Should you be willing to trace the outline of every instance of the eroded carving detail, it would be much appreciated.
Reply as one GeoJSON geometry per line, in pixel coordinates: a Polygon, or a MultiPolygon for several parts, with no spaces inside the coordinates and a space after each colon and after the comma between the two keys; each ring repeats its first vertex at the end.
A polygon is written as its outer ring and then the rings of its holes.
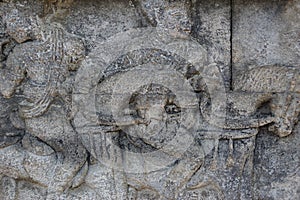
{"type": "Polygon", "coordinates": [[[26,18],[17,9],[3,17],[7,29],[1,40],[0,91],[5,98],[0,97],[0,168],[1,192],[12,199],[16,198],[21,179],[30,182],[33,186],[29,191],[35,191],[35,187],[44,189],[36,191],[49,199],[199,199],[207,198],[218,199],[253,199],[253,160],[257,134],[261,127],[267,125],[269,130],[282,137],[290,135],[299,119],[300,107],[300,75],[297,67],[275,66],[264,66],[251,69],[234,80],[234,89],[226,92],[217,64],[207,62],[206,50],[189,38],[192,28],[192,20],[189,15],[189,1],[174,1],[138,0],[134,3],[155,29],[148,28],[126,31],[106,40],[94,48],[77,72],[79,66],[85,55],[84,46],[80,38],[65,31],[61,24],[53,22],[60,10],[71,6],[72,0],[65,1],[48,1],[43,12],[52,19],[26,18]],[[78,190],[64,191],[79,186],[78,190]]]}
{"type": "MultiPolygon", "coordinates": [[[[44,174],[37,175],[39,172],[32,171],[35,167],[31,164],[35,162],[29,158],[23,158],[24,166],[26,170],[26,175],[36,181],[48,187],[48,199],[53,199],[58,198],[56,195],[61,193],[70,186],[76,186],[81,183],[72,182],[77,173],[86,163],[87,154],[70,122],[70,114],[72,83],[72,78],[71,73],[78,68],[79,62],[85,57],[85,49],[81,40],[73,35],[69,34],[58,24],[50,23],[39,24],[39,29],[35,36],[29,39],[36,39],[32,42],[22,43],[14,48],[12,53],[7,58],[6,65],[1,71],[1,92],[5,98],[11,98],[14,94],[19,99],[20,111],[20,115],[25,122],[26,134],[22,141],[23,147],[34,154],[42,156],[50,156],[53,152],[52,148],[54,149],[57,156],[61,157],[61,161],[57,160],[54,168],[49,166],[45,173],[53,174],[45,178],[44,174]],[[42,140],[45,144],[38,141],[42,140]]],[[[12,37],[17,39],[18,42],[23,42],[29,38],[19,37],[13,34],[12,37]]],[[[37,158],[36,162],[40,165],[42,159],[37,158]]],[[[18,30],[14,30],[18,34],[18,30]]]]}
{"type": "Polygon", "coordinates": [[[269,66],[258,67],[245,72],[244,74],[235,80],[235,86],[234,91],[240,92],[253,93],[252,96],[256,97],[254,105],[256,109],[260,107],[263,103],[270,102],[270,107],[271,113],[274,118],[274,124],[268,128],[269,130],[274,132],[281,137],[287,136],[292,133],[294,127],[297,122],[300,111],[300,81],[300,75],[299,71],[296,67],[292,67],[280,66],[273,65],[269,66]]]}

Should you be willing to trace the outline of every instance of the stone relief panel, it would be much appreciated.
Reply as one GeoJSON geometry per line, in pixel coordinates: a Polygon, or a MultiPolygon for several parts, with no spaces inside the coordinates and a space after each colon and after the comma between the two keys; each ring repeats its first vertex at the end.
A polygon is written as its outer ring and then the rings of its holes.
{"type": "Polygon", "coordinates": [[[257,2],[184,0],[180,1],[155,0],[115,1],[7,1],[1,2],[1,9],[0,124],[0,199],[75,199],[284,199],[298,199],[300,183],[299,131],[300,97],[300,75],[297,51],[298,26],[297,9],[298,1],[278,1],[278,5],[269,1],[257,2]],[[281,48],[271,48],[255,57],[249,49],[256,49],[262,37],[281,48]],[[271,29],[272,24],[278,25],[278,33],[271,29]],[[276,16],[259,20],[259,16],[276,16]],[[280,26],[284,20],[288,21],[284,27],[280,26]],[[254,11],[260,15],[250,16],[254,11]]]}
{"type": "Polygon", "coordinates": [[[279,0],[273,1],[254,1],[234,0],[234,4],[232,8],[233,12],[233,23],[232,40],[233,50],[233,75],[239,76],[245,70],[266,65],[271,65],[278,64],[288,66],[293,66],[299,68],[299,17],[299,0],[289,1],[283,1],[279,0]]]}

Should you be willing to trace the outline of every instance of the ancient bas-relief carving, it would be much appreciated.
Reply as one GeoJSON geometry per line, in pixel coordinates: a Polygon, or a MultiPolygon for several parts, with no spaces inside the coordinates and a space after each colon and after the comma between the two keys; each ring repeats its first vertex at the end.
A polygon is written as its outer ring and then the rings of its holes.
{"type": "Polygon", "coordinates": [[[150,26],[127,30],[96,44],[92,50],[86,51],[84,37],[72,33],[66,29],[64,25],[56,20],[72,5],[72,1],[52,1],[45,4],[43,16],[24,16],[19,9],[11,9],[3,14],[2,19],[5,26],[1,40],[0,95],[0,178],[1,182],[0,194],[6,199],[100,199],[253,199],[253,181],[254,153],[257,135],[262,127],[282,138],[292,135],[298,122],[300,110],[300,77],[299,66],[270,65],[260,66],[250,69],[234,79],[232,89],[226,88],[217,63],[211,63],[207,57],[207,50],[191,36],[193,24],[190,13],[191,1],[172,1],[138,0],[131,3],[150,26]]]}
{"type": "MultiPolygon", "coordinates": [[[[56,166],[50,164],[40,167],[45,167],[45,174],[50,173],[49,177],[42,177],[36,174],[31,175],[29,171],[34,170],[34,164],[29,160],[34,159],[35,165],[40,165],[40,161],[24,155],[20,165],[14,167],[20,168],[23,173],[11,171],[18,178],[29,178],[48,186],[48,199],[55,199],[50,195],[56,195],[74,184],[78,184],[74,178],[75,174],[80,171],[81,168],[85,166],[87,154],[77,137],[76,133],[71,124],[69,119],[70,115],[72,79],[69,73],[77,69],[79,62],[85,57],[85,50],[81,39],[65,32],[63,28],[58,24],[51,23],[51,24],[36,20],[37,24],[36,30],[28,30],[20,36],[16,32],[11,36],[21,43],[13,49],[13,52],[9,54],[6,61],[6,65],[1,71],[1,92],[4,98],[10,98],[15,94],[18,98],[20,120],[23,120],[25,131],[22,141],[22,146],[31,150],[38,155],[49,156],[55,152],[59,153],[56,166]],[[49,145],[38,147],[41,141],[49,145]],[[32,34],[33,38],[22,37],[24,34],[28,35],[32,34]],[[29,39],[33,39],[35,41],[22,43],[29,39]]],[[[13,156],[5,159],[15,159],[13,156]]]]}

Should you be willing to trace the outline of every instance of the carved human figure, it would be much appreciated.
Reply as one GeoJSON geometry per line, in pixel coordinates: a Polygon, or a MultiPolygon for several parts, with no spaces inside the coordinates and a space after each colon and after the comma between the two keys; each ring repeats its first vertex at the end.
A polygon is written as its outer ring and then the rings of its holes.
{"type": "Polygon", "coordinates": [[[70,112],[72,80],[70,73],[77,69],[79,62],[84,58],[85,50],[82,41],[78,38],[65,32],[63,28],[58,24],[40,24],[40,30],[35,35],[35,41],[20,44],[14,48],[12,53],[8,56],[5,68],[1,69],[0,90],[4,97],[8,98],[12,97],[15,93],[23,97],[20,103],[20,116],[24,119],[26,131],[52,147],[55,151],[57,155],[61,154],[63,158],[62,163],[54,172],[51,182],[48,183],[48,199],[54,199],[58,198],[55,194],[59,194],[72,185],[72,179],[83,166],[86,162],[87,154],[71,124],[69,116],[70,112]]]}
{"type": "Polygon", "coordinates": [[[175,95],[168,89],[156,84],[152,84],[142,88],[134,94],[132,95],[130,108],[132,112],[136,112],[136,121],[141,121],[146,122],[140,124],[137,126],[131,126],[126,129],[137,137],[142,139],[145,143],[150,144],[153,148],[160,149],[167,142],[174,137],[178,128],[180,124],[180,107],[176,105],[174,101],[175,95]]]}
{"type": "MultiPolygon", "coordinates": [[[[156,84],[152,84],[142,88],[136,93],[131,100],[132,104],[132,109],[136,111],[138,118],[142,119],[141,121],[149,122],[146,124],[134,125],[125,130],[129,132],[135,132],[138,134],[138,138],[142,139],[145,143],[153,147],[157,151],[163,151],[163,147],[170,145],[169,143],[183,130],[179,127],[182,126],[182,119],[183,115],[181,106],[186,106],[184,105],[180,105],[174,93],[165,87],[156,84]]],[[[184,190],[187,182],[203,163],[204,159],[202,147],[197,142],[193,142],[186,151],[180,158],[180,162],[172,165],[174,165],[170,170],[165,177],[160,180],[163,189],[157,191],[161,198],[174,199],[178,198],[178,194],[184,190]]],[[[151,172],[150,174],[146,174],[146,176],[151,176],[151,172]]]]}

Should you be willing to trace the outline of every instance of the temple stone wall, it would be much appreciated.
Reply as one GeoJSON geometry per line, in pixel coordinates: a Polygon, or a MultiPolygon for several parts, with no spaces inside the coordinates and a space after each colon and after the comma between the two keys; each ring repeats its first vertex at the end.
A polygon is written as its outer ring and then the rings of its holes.
{"type": "Polygon", "coordinates": [[[77,200],[122,199],[139,200],[182,200],[197,199],[254,200],[300,199],[300,0],[294,0],[171,0],[2,0],[0,6],[0,200],[77,200]]]}

